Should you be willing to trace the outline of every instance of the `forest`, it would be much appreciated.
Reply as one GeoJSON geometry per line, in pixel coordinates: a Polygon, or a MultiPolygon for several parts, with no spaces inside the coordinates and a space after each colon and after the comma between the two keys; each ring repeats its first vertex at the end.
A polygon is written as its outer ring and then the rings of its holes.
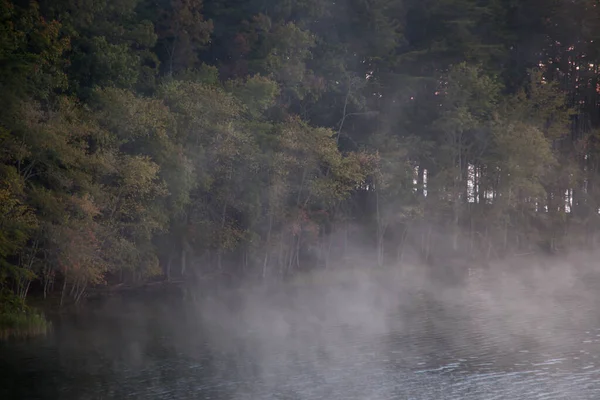
{"type": "Polygon", "coordinates": [[[600,3],[594,0],[48,0],[28,1],[0,0],[0,312],[24,303],[29,293],[59,298],[61,303],[78,303],[91,288],[156,281],[249,280],[280,280],[302,271],[343,266],[368,256],[373,266],[396,265],[407,259],[443,269],[450,259],[481,263],[513,255],[542,252],[553,254],[597,246],[600,227],[600,3]]]}

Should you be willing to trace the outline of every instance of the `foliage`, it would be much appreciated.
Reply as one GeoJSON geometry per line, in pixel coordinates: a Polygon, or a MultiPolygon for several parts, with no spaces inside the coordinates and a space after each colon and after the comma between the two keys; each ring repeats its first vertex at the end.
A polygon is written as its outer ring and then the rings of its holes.
{"type": "Polygon", "coordinates": [[[137,284],[154,277],[193,279],[211,276],[278,278],[306,268],[320,268],[349,257],[352,240],[375,250],[379,264],[400,261],[409,246],[427,262],[446,255],[488,258],[537,249],[560,251],[563,242],[595,245],[600,203],[599,23],[597,6],[590,0],[576,2],[568,9],[531,0],[521,2],[460,0],[282,1],[185,0],[17,1],[0,0],[0,273],[0,289],[24,300],[32,283],[45,294],[60,290],[62,301],[80,301],[89,286],[122,283],[137,284]]]}
{"type": "Polygon", "coordinates": [[[0,291],[0,339],[4,339],[13,336],[21,337],[38,335],[46,333],[51,324],[42,315],[26,306],[24,300],[7,291],[0,291]]]}

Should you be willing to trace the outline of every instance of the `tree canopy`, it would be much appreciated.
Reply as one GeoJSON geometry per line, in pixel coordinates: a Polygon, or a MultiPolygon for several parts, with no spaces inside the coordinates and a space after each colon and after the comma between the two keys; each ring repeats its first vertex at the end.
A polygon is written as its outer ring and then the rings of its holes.
{"type": "Polygon", "coordinates": [[[159,279],[202,279],[209,277],[280,279],[303,269],[322,268],[351,259],[357,248],[374,253],[374,264],[401,263],[407,254],[416,254],[422,262],[444,268],[440,255],[486,260],[531,251],[559,252],[572,247],[595,246],[600,228],[600,8],[596,1],[420,0],[265,1],[222,0],[0,1],[0,243],[0,287],[25,298],[32,283],[45,294],[60,290],[64,299],[79,300],[88,286],[159,279]]]}

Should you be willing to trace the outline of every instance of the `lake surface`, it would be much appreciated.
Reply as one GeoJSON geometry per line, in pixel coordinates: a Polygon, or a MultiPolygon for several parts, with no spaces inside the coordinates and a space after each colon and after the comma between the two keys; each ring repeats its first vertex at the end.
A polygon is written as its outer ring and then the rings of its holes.
{"type": "Polygon", "coordinates": [[[594,293],[577,284],[538,288],[513,281],[423,291],[415,286],[374,283],[316,291],[284,291],[276,296],[257,296],[225,302],[213,298],[193,307],[174,299],[114,299],[83,317],[65,317],[54,322],[54,331],[46,337],[27,341],[13,341],[0,344],[0,399],[373,399],[600,399],[600,306],[594,293]]]}

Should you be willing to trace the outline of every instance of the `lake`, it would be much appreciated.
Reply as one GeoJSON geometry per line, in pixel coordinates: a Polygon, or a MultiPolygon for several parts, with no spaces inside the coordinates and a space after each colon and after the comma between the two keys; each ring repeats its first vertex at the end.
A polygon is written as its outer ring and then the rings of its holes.
{"type": "Polygon", "coordinates": [[[281,288],[274,293],[257,290],[230,296],[207,296],[194,305],[177,298],[142,296],[110,299],[80,315],[55,318],[52,332],[47,337],[0,343],[0,399],[352,399],[599,399],[600,395],[600,317],[598,299],[587,283],[550,272],[547,278],[555,284],[536,284],[536,276],[488,280],[455,286],[418,285],[408,279],[373,280],[361,278],[355,282],[317,288],[281,288]]]}

